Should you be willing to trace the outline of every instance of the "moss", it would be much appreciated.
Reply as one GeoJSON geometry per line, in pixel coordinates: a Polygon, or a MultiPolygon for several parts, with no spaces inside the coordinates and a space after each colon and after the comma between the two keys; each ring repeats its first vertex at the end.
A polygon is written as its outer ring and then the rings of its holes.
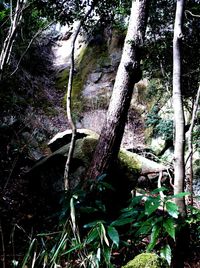
{"type": "Polygon", "coordinates": [[[142,165],[141,167],[141,162],[137,159],[136,154],[134,158],[134,154],[127,151],[125,151],[122,149],[121,149],[118,156],[120,161],[121,166],[126,170],[127,170],[128,173],[139,174],[141,171],[142,165]]]}
{"type": "Polygon", "coordinates": [[[134,258],[134,259],[129,262],[124,266],[121,268],[169,268],[169,267],[166,260],[153,253],[142,253],[134,258]]]}
{"type": "Polygon", "coordinates": [[[81,146],[79,148],[79,154],[80,152],[82,156],[81,158],[84,162],[86,167],[88,167],[92,159],[92,156],[94,151],[97,144],[98,138],[97,138],[98,136],[94,137],[96,136],[91,136],[84,138],[80,144],[81,146]]]}
{"type": "MultiPolygon", "coordinates": [[[[84,103],[82,99],[82,91],[85,83],[87,79],[89,73],[96,68],[110,65],[110,60],[108,54],[107,48],[105,45],[89,46],[90,45],[83,47],[76,61],[76,67],[77,71],[74,76],[73,84],[72,89],[72,110],[75,118],[79,116],[84,109],[84,103]]],[[[56,87],[60,90],[64,90],[65,92],[67,91],[67,87],[69,76],[69,69],[63,69],[57,76],[56,83],[56,87]]],[[[63,106],[65,106],[66,102],[66,94],[65,94],[63,102],[63,106]]]]}

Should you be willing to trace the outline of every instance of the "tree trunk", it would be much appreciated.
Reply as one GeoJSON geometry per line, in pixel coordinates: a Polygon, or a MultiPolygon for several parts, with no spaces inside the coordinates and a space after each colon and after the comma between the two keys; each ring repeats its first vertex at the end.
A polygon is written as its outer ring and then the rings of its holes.
{"type": "Polygon", "coordinates": [[[80,32],[81,28],[93,9],[93,4],[88,10],[83,20],[79,22],[79,23],[76,29],[72,40],[71,59],[71,64],[69,76],[67,94],[66,109],[67,113],[67,117],[72,131],[72,136],[69,151],[65,167],[64,174],[64,182],[65,190],[69,190],[70,188],[69,175],[70,169],[70,165],[74,150],[75,144],[76,130],[77,132],[76,126],[73,120],[71,110],[71,99],[73,82],[74,74],[74,70],[75,62],[74,58],[75,44],[78,36],[80,32]]]}
{"type": "MultiPolygon", "coordinates": [[[[182,57],[181,53],[182,31],[182,27],[184,10],[184,6],[185,0],[177,0],[176,12],[174,29],[173,48],[173,100],[174,118],[175,130],[174,153],[174,194],[178,194],[185,191],[184,190],[185,171],[184,160],[185,136],[184,128],[185,124],[182,96],[181,75],[182,75],[181,68],[182,57]]],[[[175,198],[175,203],[178,205],[180,213],[183,215],[185,214],[185,203],[184,198],[175,198]]]]}
{"type": "MultiPolygon", "coordinates": [[[[190,204],[193,205],[193,129],[195,125],[195,120],[197,115],[199,99],[200,99],[200,85],[197,92],[197,94],[196,99],[193,106],[193,109],[191,123],[188,133],[188,146],[189,154],[188,152],[189,164],[189,190],[191,194],[190,199],[191,197],[190,204]]],[[[187,160],[186,163],[187,165],[187,160]]]]}
{"type": "Polygon", "coordinates": [[[112,95],[107,114],[107,118],[104,123],[98,143],[89,169],[87,174],[87,178],[94,179],[104,173],[108,173],[113,162],[117,157],[120,147],[129,108],[133,90],[134,84],[141,79],[140,62],[139,50],[143,43],[145,33],[147,16],[147,8],[148,0],[132,0],[132,6],[128,29],[124,45],[121,61],[117,73],[112,95]]]}
{"type": "Polygon", "coordinates": [[[12,14],[12,7],[11,5],[10,20],[10,25],[8,33],[6,38],[4,41],[2,50],[0,56],[0,81],[3,77],[3,73],[6,65],[9,62],[12,49],[15,38],[17,33],[17,29],[19,26],[22,20],[22,14],[26,6],[27,0],[20,1],[18,0],[15,8],[14,14],[12,14]]]}
{"type": "MultiPolygon", "coordinates": [[[[175,23],[174,27],[173,50],[173,98],[174,120],[175,130],[174,153],[174,194],[178,194],[184,192],[185,170],[184,156],[185,142],[185,133],[184,129],[185,123],[182,96],[182,84],[181,86],[182,78],[181,64],[182,62],[181,48],[182,36],[182,27],[184,11],[184,6],[185,0],[177,0],[176,9],[175,23]]],[[[175,250],[173,256],[173,268],[184,268],[184,256],[187,251],[188,244],[189,234],[187,226],[182,227],[179,231],[177,229],[176,238],[176,243],[175,250]]],[[[180,215],[183,220],[186,214],[185,201],[184,197],[180,198],[175,198],[175,202],[179,209],[180,215]]]]}

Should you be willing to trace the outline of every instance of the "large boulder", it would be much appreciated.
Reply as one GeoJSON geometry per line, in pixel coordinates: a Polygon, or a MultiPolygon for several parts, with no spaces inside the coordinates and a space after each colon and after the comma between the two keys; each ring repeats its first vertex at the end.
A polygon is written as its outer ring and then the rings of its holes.
{"type": "MultiPolygon", "coordinates": [[[[71,129],[68,129],[62,132],[57,133],[48,143],[48,145],[52,152],[54,152],[63,146],[70,143],[72,135],[72,133],[71,129]]],[[[93,136],[97,138],[98,138],[98,134],[95,132],[89,129],[78,129],[76,135],[75,140],[81,139],[88,136],[93,136]]]]}
{"type": "Polygon", "coordinates": [[[166,260],[153,253],[142,253],[137,256],[132,260],[130,261],[124,266],[121,268],[169,268],[169,266],[166,260]]]}
{"type": "MultiPolygon", "coordinates": [[[[35,187],[48,195],[55,194],[64,190],[64,178],[63,180],[64,169],[70,145],[69,143],[61,147],[45,158],[41,160],[31,169],[27,175],[30,177],[32,182],[35,187]]],[[[160,164],[134,153],[121,149],[119,153],[119,157],[115,167],[115,171],[112,176],[116,176],[122,184],[126,181],[133,186],[136,184],[138,177],[142,174],[155,173],[166,169],[166,167],[160,164]]],[[[93,153],[95,149],[98,139],[98,135],[91,131],[78,132],[80,136],[76,141],[70,169],[71,171],[69,179],[71,187],[75,187],[80,181],[85,180],[85,173],[91,162],[93,153]]],[[[65,132],[63,139],[59,138],[58,140],[54,139],[55,144],[52,146],[55,148],[67,141],[69,142],[70,132],[65,132]]],[[[114,181],[117,181],[116,177],[114,181]]]]}

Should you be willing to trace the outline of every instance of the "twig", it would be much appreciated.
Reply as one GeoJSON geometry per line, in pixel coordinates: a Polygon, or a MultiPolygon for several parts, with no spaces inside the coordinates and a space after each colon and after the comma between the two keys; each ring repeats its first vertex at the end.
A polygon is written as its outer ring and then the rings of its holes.
{"type": "Polygon", "coordinates": [[[193,14],[191,11],[187,10],[185,10],[185,13],[189,13],[191,16],[195,17],[200,18],[200,15],[193,14]]]}
{"type": "Polygon", "coordinates": [[[169,171],[169,169],[167,169],[167,173],[168,173],[171,187],[174,188],[173,182],[172,184],[173,179],[169,171]]]}
{"type": "Polygon", "coordinates": [[[19,154],[14,160],[12,164],[12,167],[10,173],[4,186],[3,190],[4,192],[10,180],[14,170],[16,166],[17,162],[19,158],[19,154]]]}
{"type": "MultiPolygon", "coordinates": [[[[163,173],[161,170],[159,173],[158,184],[157,182],[158,188],[159,188],[163,187],[161,186],[161,182],[163,174],[163,173]]],[[[164,195],[163,191],[158,192],[160,193],[160,197],[163,202],[164,200],[165,195],[164,195]]]]}
{"type": "Polygon", "coordinates": [[[11,76],[15,74],[18,69],[21,62],[23,58],[34,41],[42,32],[51,26],[54,22],[54,21],[48,24],[48,25],[43,27],[43,28],[38,30],[34,36],[33,36],[25,50],[21,56],[14,71],[11,73],[11,76]]]}
{"type": "Polygon", "coordinates": [[[1,221],[0,222],[0,233],[1,237],[2,251],[2,260],[3,264],[2,268],[6,268],[6,259],[5,250],[4,237],[2,228],[1,221]]]}

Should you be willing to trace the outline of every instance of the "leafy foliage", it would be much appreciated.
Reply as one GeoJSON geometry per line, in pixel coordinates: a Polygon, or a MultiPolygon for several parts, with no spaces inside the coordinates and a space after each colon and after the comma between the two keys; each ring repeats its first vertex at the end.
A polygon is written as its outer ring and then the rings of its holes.
{"type": "Polygon", "coordinates": [[[153,132],[154,136],[160,136],[165,140],[172,140],[173,138],[173,120],[162,119],[160,115],[159,114],[159,110],[158,106],[155,105],[152,109],[147,115],[146,124],[147,127],[153,127],[153,132]]]}

